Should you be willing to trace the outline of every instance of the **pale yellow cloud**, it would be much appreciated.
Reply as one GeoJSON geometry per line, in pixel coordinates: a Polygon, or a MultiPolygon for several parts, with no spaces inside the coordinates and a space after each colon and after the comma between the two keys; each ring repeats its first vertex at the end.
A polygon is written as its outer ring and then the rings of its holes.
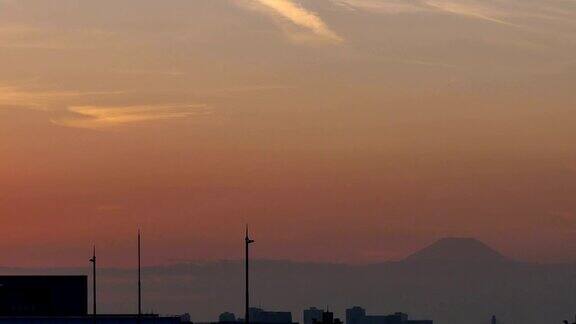
{"type": "Polygon", "coordinates": [[[52,122],[58,125],[63,126],[80,128],[97,129],[136,123],[161,120],[178,119],[187,118],[193,116],[206,115],[210,113],[208,106],[203,104],[195,105],[153,105],[131,106],[77,106],[69,107],[68,110],[71,114],[65,117],[53,119],[52,122]]]}
{"type": "Polygon", "coordinates": [[[29,92],[21,90],[17,87],[9,86],[0,86],[0,108],[4,106],[25,106],[32,109],[40,109],[44,107],[49,99],[54,94],[43,93],[39,93],[33,94],[29,92]]]}
{"type": "Polygon", "coordinates": [[[257,2],[274,11],[275,13],[288,20],[292,23],[302,28],[304,28],[310,31],[315,35],[325,40],[337,43],[344,41],[340,36],[330,29],[328,25],[316,14],[289,0],[254,0],[257,2]]]}
{"type": "Polygon", "coordinates": [[[87,105],[83,103],[92,101],[96,98],[113,95],[114,96],[127,94],[121,91],[97,91],[87,92],[34,90],[10,86],[0,86],[0,107],[18,107],[24,109],[29,109],[45,111],[58,116],[51,119],[53,123],[61,126],[96,129],[107,127],[150,121],[187,118],[193,116],[210,114],[209,106],[202,104],[187,104],[171,105],[167,104],[149,105],[101,106],[87,105]]]}
{"type": "Polygon", "coordinates": [[[4,86],[0,85],[0,107],[20,107],[29,109],[44,110],[48,110],[50,106],[56,105],[60,105],[64,102],[72,100],[81,100],[81,98],[108,95],[118,95],[126,93],[122,91],[88,91],[84,92],[74,91],[57,91],[29,89],[15,86],[4,86]]]}

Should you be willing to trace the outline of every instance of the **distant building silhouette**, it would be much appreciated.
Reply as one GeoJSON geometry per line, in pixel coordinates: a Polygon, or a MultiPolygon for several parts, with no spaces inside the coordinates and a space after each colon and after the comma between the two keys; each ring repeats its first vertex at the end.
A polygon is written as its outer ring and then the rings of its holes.
{"type": "Polygon", "coordinates": [[[322,318],[321,321],[314,320],[314,324],[343,324],[343,323],[340,319],[336,318],[334,318],[334,314],[333,313],[328,311],[324,311],[322,314],[322,318]]]}
{"type": "Polygon", "coordinates": [[[235,322],[237,321],[236,318],[235,314],[230,312],[225,312],[219,315],[219,322],[222,323],[235,322]]]}
{"type": "Polygon", "coordinates": [[[313,323],[318,322],[322,321],[324,310],[316,308],[317,307],[310,307],[309,309],[305,309],[303,312],[303,324],[315,324],[313,323]]]}
{"type": "Polygon", "coordinates": [[[364,309],[360,307],[356,306],[346,310],[347,324],[353,323],[354,324],[433,324],[433,320],[410,320],[407,314],[401,312],[397,312],[393,314],[389,315],[367,315],[364,309]]]}
{"type": "Polygon", "coordinates": [[[402,313],[396,313],[392,315],[368,315],[361,319],[360,324],[388,324],[405,323],[407,320],[407,315],[402,313]]]}
{"type": "Polygon", "coordinates": [[[361,320],[366,316],[366,312],[363,308],[358,306],[354,306],[354,307],[347,309],[346,310],[346,324],[360,324],[361,320]]]}
{"type": "Polygon", "coordinates": [[[292,316],[291,312],[273,311],[266,311],[262,309],[258,308],[251,307],[249,310],[249,314],[251,323],[292,323],[292,316]]]}
{"type": "Polygon", "coordinates": [[[191,321],[191,317],[189,313],[185,313],[178,316],[179,317],[181,322],[186,323],[190,323],[191,321]]]}
{"type": "MultiPolygon", "coordinates": [[[[268,311],[258,308],[250,307],[248,314],[250,319],[250,323],[265,324],[294,324],[292,321],[292,316],[291,312],[277,311],[268,311]]],[[[234,314],[226,312],[219,315],[219,323],[232,323],[241,324],[245,322],[245,319],[241,318],[236,318],[234,314]]]]}

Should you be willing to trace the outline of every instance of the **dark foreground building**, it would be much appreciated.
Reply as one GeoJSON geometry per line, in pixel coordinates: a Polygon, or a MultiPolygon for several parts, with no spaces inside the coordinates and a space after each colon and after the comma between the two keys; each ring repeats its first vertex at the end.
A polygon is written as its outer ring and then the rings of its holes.
{"type": "Polygon", "coordinates": [[[162,317],[148,314],[140,316],[134,315],[97,315],[96,319],[92,314],[87,314],[87,276],[80,275],[76,276],[0,276],[0,324],[93,324],[95,319],[97,324],[174,324],[182,322],[180,317],[162,317]]]}
{"type": "Polygon", "coordinates": [[[87,313],[87,276],[0,276],[0,316],[85,316],[87,313]]]}
{"type": "MultiPolygon", "coordinates": [[[[178,324],[182,323],[180,317],[161,317],[157,315],[142,315],[139,321],[138,315],[99,315],[96,319],[96,324],[178,324]]],[[[77,317],[71,316],[57,317],[59,316],[39,317],[32,317],[28,316],[24,317],[0,317],[0,324],[94,324],[94,317],[90,315],[77,317]]]]}

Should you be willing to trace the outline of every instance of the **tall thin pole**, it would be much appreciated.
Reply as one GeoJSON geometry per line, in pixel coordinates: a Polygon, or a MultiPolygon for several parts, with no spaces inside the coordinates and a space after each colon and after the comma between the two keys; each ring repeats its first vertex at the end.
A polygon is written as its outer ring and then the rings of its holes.
{"type": "Polygon", "coordinates": [[[96,259],[95,244],[93,247],[93,255],[91,259],[89,260],[92,264],[93,282],[93,322],[96,323],[97,311],[97,304],[96,283],[96,259]]]}
{"type": "Polygon", "coordinates": [[[246,227],[245,238],[245,324],[249,324],[249,310],[250,306],[249,285],[249,246],[250,244],[255,242],[255,241],[249,238],[248,227],[247,225],[246,227]]]}
{"type": "Polygon", "coordinates": [[[142,322],[141,321],[142,310],[141,309],[141,236],[140,229],[138,229],[138,323],[142,322]]]}

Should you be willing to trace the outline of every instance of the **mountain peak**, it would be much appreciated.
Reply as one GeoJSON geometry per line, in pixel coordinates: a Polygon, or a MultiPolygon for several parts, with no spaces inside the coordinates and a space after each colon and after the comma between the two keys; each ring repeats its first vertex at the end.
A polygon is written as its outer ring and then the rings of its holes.
{"type": "Polygon", "coordinates": [[[456,237],[448,237],[440,239],[427,247],[407,257],[404,261],[411,262],[424,262],[469,263],[498,263],[507,261],[507,258],[484,243],[474,238],[456,237]]]}

